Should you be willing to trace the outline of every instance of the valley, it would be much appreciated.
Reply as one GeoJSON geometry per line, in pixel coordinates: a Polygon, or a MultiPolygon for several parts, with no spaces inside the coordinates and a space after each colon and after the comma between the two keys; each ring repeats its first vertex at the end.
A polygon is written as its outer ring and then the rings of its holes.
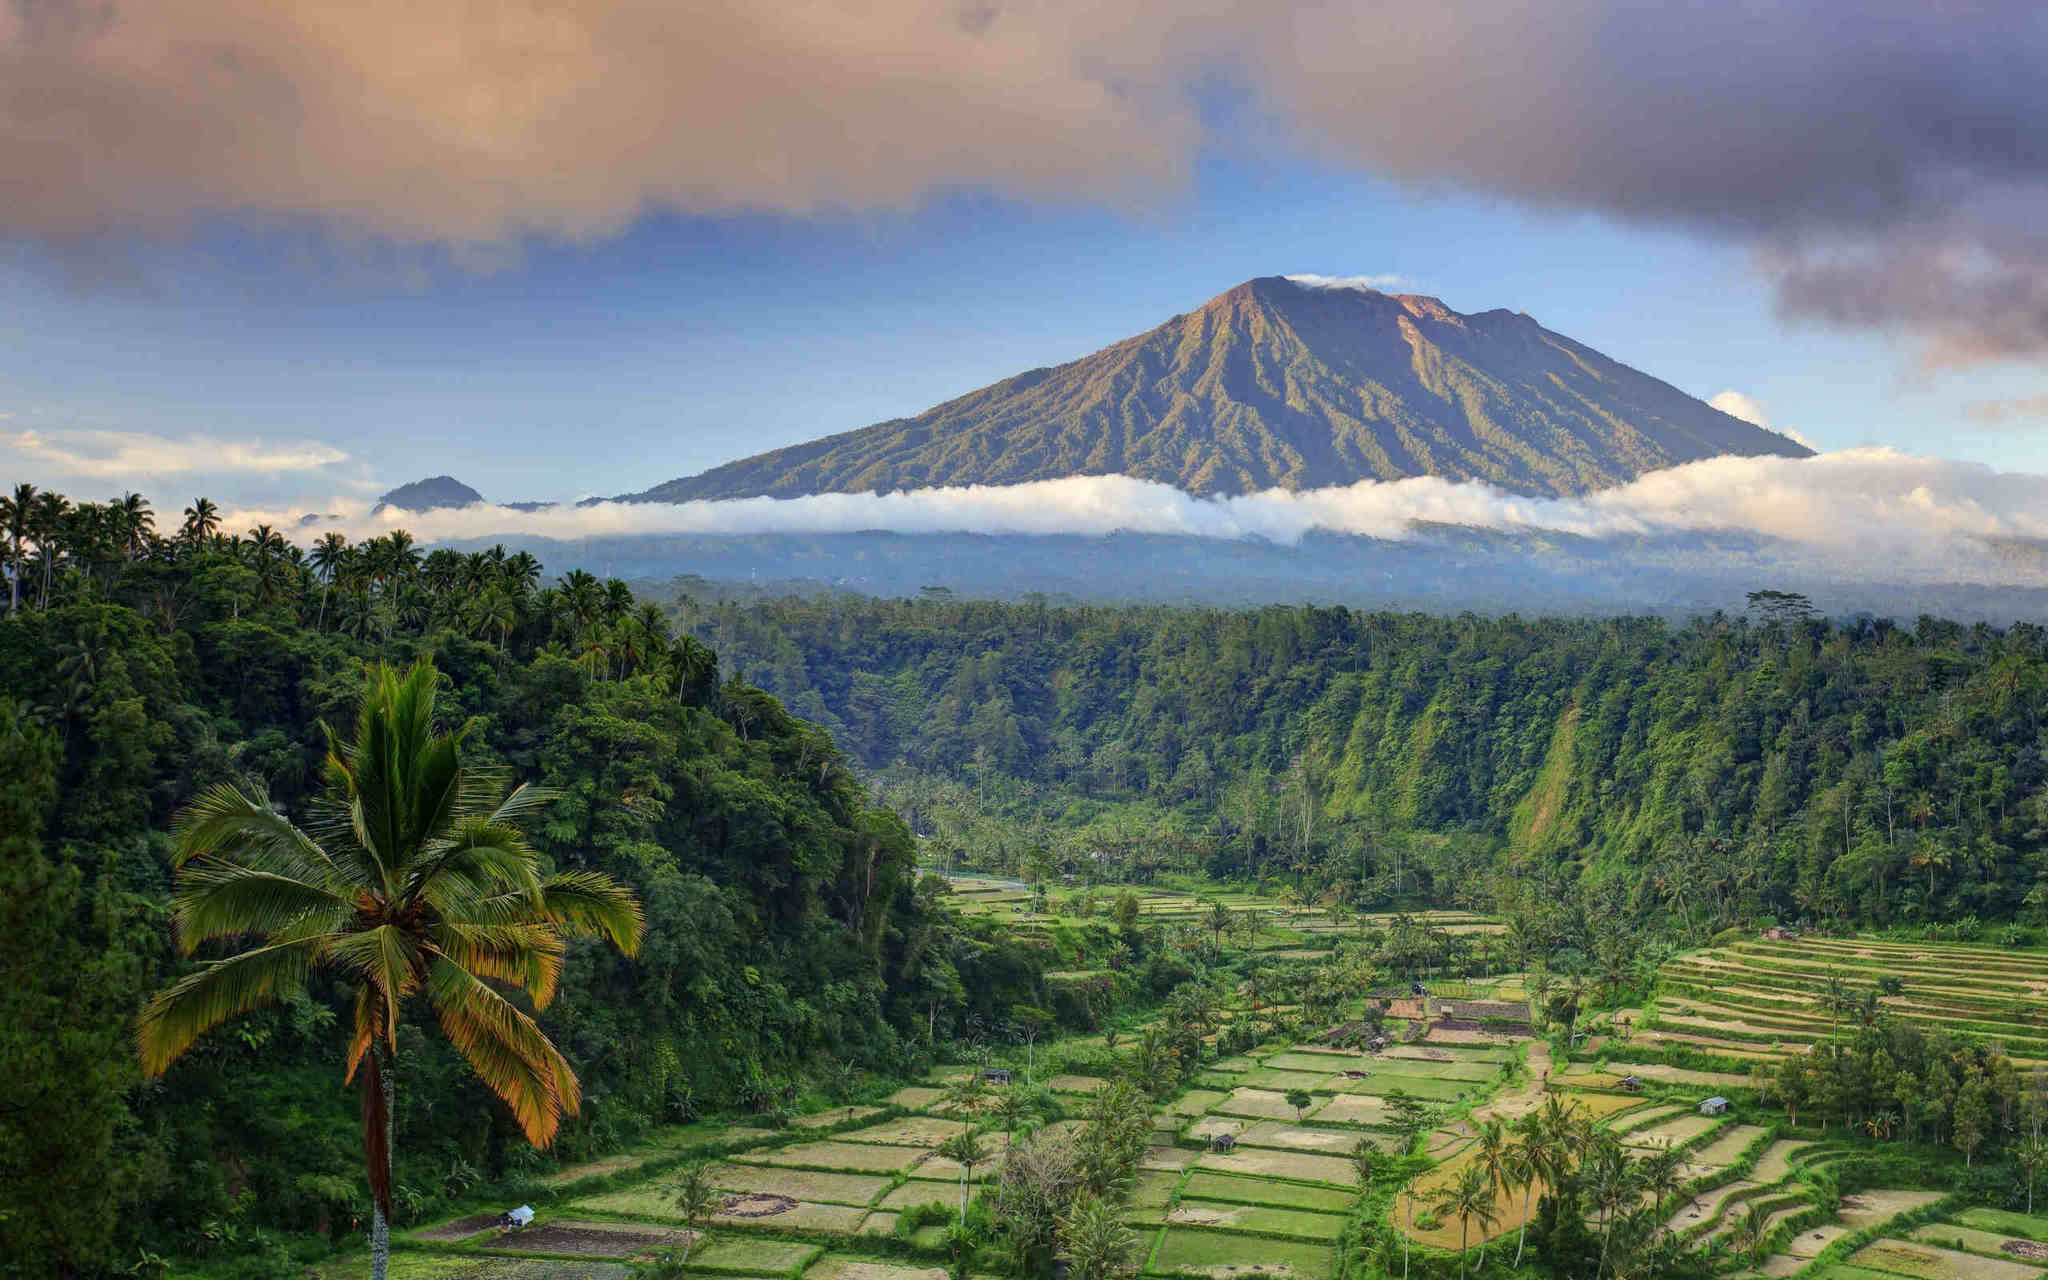
{"type": "Polygon", "coordinates": [[[1272,1276],[1309,1280],[1803,1276],[2033,1275],[2048,1058],[2039,824],[2048,787],[2038,752],[2048,653],[2038,628],[1825,619],[1795,595],[1758,592],[1747,614],[1689,621],[1444,618],[1306,607],[1232,611],[725,595],[658,600],[503,549],[419,552],[401,533],[297,555],[280,537],[224,538],[197,504],[173,538],[146,531],[147,507],[95,507],[0,633],[0,797],[18,817],[6,871],[39,964],[17,988],[8,1044],[55,1105],[0,1118],[68,1190],[12,1202],[0,1230],[168,1279],[355,1275],[388,1232],[392,1275],[830,1280],[1043,1276],[1062,1258],[1089,1279],[1272,1276]],[[389,829],[321,819],[364,775],[360,748],[402,713],[433,723],[421,768],[475,768],[422,876],[463,867],[447,886],[351,879],[341,858],[389,829]],[[171,1025],[195,993],[316,923],[334,930],[282,1000],[247,986],[171,1025]],[[392,1022],[361,998],[363,941],[417,929],[431,983],[399,965],[392,1022]],[[388,1203],[363,1182],[363,1062],[393,1068],[388,1203]],[[474,879],[535,886],[465,906],[474,879]],[[456,858],[488,833],[488,863],[456,858]]]}
{"type": "MultiPolygon", "coordinates": [[[[2034,1279],[2048,1270],[2048,1217],[1970,1206],[1953,1186],[1961,1164],[1872,1124],[1791,1122],[1774,1103],[1751,1035],[1736,1026],[1718,1036],[1665,1030],[1694,1024],[1687,994],[1701,965],[1724,973],[1734,957],[1780,978],[1779,994],[1811,1003],[1887,973],[1905,976],[1908,990],[2012,988],[2048,958],[2034,950],[1849,936],[1792,940],[1748,939],[1672,957],[1643,1006],[1592,1013],[1574,1030],[1541,1023],[1526,971],[1416,978],[1431,994],[1428,1016],[1403,982],[1309,1011],[1293,993],[1256,1001],[1256,984],[1226,984],[1204,1016],[1199,1059],[1177,1084],[1154,1076],[1150,1102],[1133,1094],[1146,1136],[1113,1210],[1138,1274],[1160,1277],[1435,1275],[1486,1250],[1495,1260],[1552,1247],[1558,1224],[1533,1212],[1551,1191],[1520,1154],[1566,1133],[1639,1171],[1612,1209],[1589,1203],[1582,1238],[1700,1259],[1701,1275],[1848,1280],[2034,1279]],[[1478,1031],[1472,1012],[1516,1008],[1522,1018],[1478,1031]]],[[[623,1278],[678,1249],[693,1225],[674,1200],[677,1169],[703,1166],[723,1205],[696,1226],[688,1273],[787,1280],[942,1280],[963,1258],[950,1230],[969,1195],[973,1216],[989,1212],[1066,1143],[1091,1141],[1120,1078],[1144,1073],[1162,1021],[1119,1016],[1103,1034],[1061,1037],[1033,1048],[999,1044],[892,1090],[774,1122],[695,1125],[652,1134],[628,1164],[601,1162],[552,1176],[533,1226],[508,1234],[475,1215],[408,1230],[391,1272],[402,1280],[501,1274],[544,1280],[623,1278]]],[[[1240,974],[1284,964],[1302,982],[1324,973],[1359,974],[1357,946],[1391,925],[1214,891],[1134,894],[1147,928],[1171,927],[1193,942],[1219,905],[1233,916],[1213,937],[1241,940],[1216,958],[1240,974]],[[1267,937],[1238,928],[1238,920],[1275,920],[1267,937]]],[[[1031,894],[987,877],[959,876],[951,887],[969,913],[1007,914],[1031,894]]],[[[1727,1007],[1784,1055],[1812,1048],[1733,990],[1727,1007]]],[[[1057,933],[1098,916],[1077,893],[1014,925],[1057,933]]],[[[1937,1034],[1967,1033],[1976,1019],[1961,1005],[1911,1024],[1937,1034]]],[[[2008,1102],[2037,1117],[2048,1103],[2039,1075],[2008,1102]]],[[[1442,924],[1492,934],[1498,923],[1465,916],[1442,924]]],[[[323,1276],[352,1274],[341,1258],[323,1276]]]]}

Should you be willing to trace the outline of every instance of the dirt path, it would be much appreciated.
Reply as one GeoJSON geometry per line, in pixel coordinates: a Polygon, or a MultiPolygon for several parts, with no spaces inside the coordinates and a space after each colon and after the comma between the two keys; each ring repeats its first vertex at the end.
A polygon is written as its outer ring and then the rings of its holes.
{"type": "Polygon", "coordinates": [[[1542,1041],[1530,1041],[1526,1062],[1529,1078],[1518,1090],[1498,1095],[1472,1112],[1472,1120],[1482,1125],[1487,1119],[1497,1118],[1510,1123],[1540,1108],[1548,1091],[1547,1083],[1552,1071],[1552,1061],[1548,1044],[1542,1041]]]}

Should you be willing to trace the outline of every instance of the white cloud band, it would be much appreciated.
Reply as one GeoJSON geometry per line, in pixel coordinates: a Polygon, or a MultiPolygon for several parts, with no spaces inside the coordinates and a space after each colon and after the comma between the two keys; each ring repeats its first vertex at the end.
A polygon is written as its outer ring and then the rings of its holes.
{"type": "Polygon", "coordinates": [[[10,465],[56,481],[67,478],[122,481],[136,487],[149,478],[192,475],[275,474],[312,471],[346,462],[348,453],[320,442],[267,443],[253,440],[227,440],[200,436],[177,439],[146,433],[85,430],[56,432],[25,430],[0,433],[0,457],[11,454],[10,465]]]}
{"type": "MultiPolygon", "coordinates": [[[[1984,466],[1867,447],[1803,459],[1722,457],[1651,473],[1626,486],[1568,499],[1525,498],[1485,485],[1426,477],[1293,493],[1275,490],[1229,498],[1201,499],[1168,486],[1121,476],[1075,477],[1026,484],[672,504],[601,503],[524,512],[493,506],[371,517],[362,503],[327,503],[318,510],[343,512],[343,529],[356,537],[402,526],[424,541],[499,536],[565,540],[634,535],[861,532],[1102,535],[1120,531],[1295,543],[1314,530],[1395,539],[1415,537],[1422,526],[1449,525],[1605,539],[1729,533],[1760,535],[1794,544],[1862,576],[1905,574],[2009,582],[2048,582],[2048,556],[2010,555],[2013,544],[2048,543],[2048,477],[1996,471],[1984,466]]],[[[230,516],[235,527],[261,519],[291,527],[300,512],[248,511],[230,516]]],[[[308,538],[332,525],[302,528],[308,538]]]]}

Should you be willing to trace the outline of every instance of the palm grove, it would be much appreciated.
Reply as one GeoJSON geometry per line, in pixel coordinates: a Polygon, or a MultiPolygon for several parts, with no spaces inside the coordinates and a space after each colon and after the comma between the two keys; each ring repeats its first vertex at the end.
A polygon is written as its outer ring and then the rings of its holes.
{"type": "Polygon", "coordinates": [[[0,1063],[11,1092],[0,1112],[0,1258],[23,1274],[120,1271],[158,1255],[250,1257],[249,1275],[275,1274],[289,1237],[351,1238],[388,1214],[412,1221],[485,1181],[538,1172],[713,1108],[786,1108],[817,1070],[907,1072],[969,1020],[992,1023],[1036,998],[1045,956],[953,920],[914,879],[914,844],[900,820],[871,804],[829,739],[756,688],[720,676],[714,656],[616,584],[573,573],[547,587],[530,556],[419,551],[403,533],[303,550],[266,528],[228,534],[204,499],[160,531],[148,502],[76,503],[22,486],[0,512],[12,607],[0,630],[0,972],[0,1063]],[[390,1075],[388,1183],[377,1156],[357,1095],[390,1075]],[[370,739],[405,743],[424,765],[364,756],[370,739]],[[452,768],[452,807],[421,799],[452,768]],[[168,993],[144,1023],[142,1062],[133,1045],[147,996],[168,993]],[[393,826],[358,821],[367,804],[393,826]]]}

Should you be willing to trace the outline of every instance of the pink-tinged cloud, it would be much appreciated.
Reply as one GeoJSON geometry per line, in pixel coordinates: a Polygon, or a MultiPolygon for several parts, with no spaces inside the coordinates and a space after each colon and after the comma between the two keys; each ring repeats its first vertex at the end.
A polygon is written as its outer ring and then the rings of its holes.
{"type": "Polygon", "coordinates": [[[1171,202],[1214,133],[1203,90],[1240,91],[1256,119],[1318,156],[1392,179],[1690,229],[1753,246],[1789,318],[1918,335],[1926,360],[1950,363],[2048,354],[2048,24],[2039,0],[1076,0],[37,0],[0,7],[0,234],[56,242],[107,233],[175,231],[205,217],[314,219],[341,230],[481,252],[533,235],[601,238],[655,209],[703,213],[900,208],[954,187],[1119,204],[1171,202]]]}

